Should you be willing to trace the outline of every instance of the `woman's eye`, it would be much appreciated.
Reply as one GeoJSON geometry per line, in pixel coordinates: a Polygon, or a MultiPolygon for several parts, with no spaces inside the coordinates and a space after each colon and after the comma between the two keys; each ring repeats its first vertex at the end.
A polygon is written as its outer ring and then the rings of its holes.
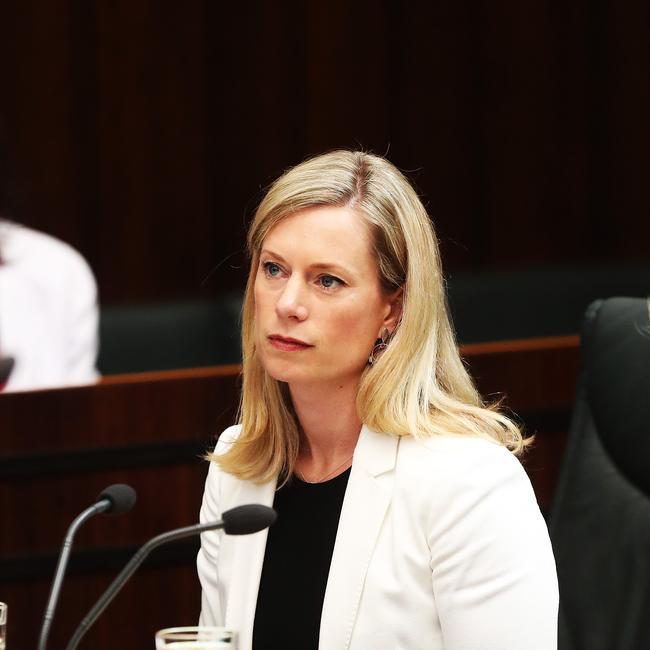
{"type": "Polygon", "coordinates": [[[330,289],[334,288],[343,284],[343,282],[339,279],[334,276],[328,275],[324,275],[319,278],[322,287],[326,289],[330,289]]]}
{"type": "Polygon", "coordinates": [[[263,266],[265,273],[268,277],[277,277],[281,272],[281,267],[277,264],[273,262],[263,262],[263,266]]]}

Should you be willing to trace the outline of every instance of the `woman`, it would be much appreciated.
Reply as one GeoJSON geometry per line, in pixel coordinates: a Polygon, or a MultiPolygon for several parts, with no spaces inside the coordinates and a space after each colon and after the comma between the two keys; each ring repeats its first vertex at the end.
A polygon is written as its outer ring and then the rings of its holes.
{"type": "Polygon", "coordinates": [[[223,432],[210,463],[200,519],[215,520],[223,510],[249,501],[274,505],[280,517],[270,531],[237,539],[210,532],[204,535],[197,565],[203,589],[201,623],[231,626],[240,632],[240,650],[273,648],[376,650],[402,648],[409,650],[546,650],[556,647],[557,584],[550,542],[528,478],[514,455],[526,446],[516,426],[494,408],[484,406],[459,357],[446,308],[439,252],[428,215],[408,181],[387,160],[361,152],[338,151],[310,159],[285,173],[273,184],[259,206],[248,235],[251,266],[243,312],[243,382],[239,424],[223,432]]]}

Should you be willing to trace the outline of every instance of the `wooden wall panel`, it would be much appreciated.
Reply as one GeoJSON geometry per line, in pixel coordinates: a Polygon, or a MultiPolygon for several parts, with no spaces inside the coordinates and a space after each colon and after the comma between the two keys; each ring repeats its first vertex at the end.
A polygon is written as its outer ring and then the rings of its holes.
{"type": "Polygon", "coordinates": [[[14,215],[75,244],[89,259],[99,279],[102,301],[116,302],[196,296],[242,285],[245,272],[242,253],[244,226],[264,188],[283,169],[308,155],[339,146],[361,146],[385,154],[408,173],[425,197],[439,230],[444,257],[450,269],[516,268],[557,263],[616,263],[647,259],[650,206],[644,175],[650,163],[649,3],[574,3],[560,8],[553,3],[425,2],[309,2],[222,4],[202,0],[178,5],[139,1],[45,3],[25,0],[3,3],[0,12],[0,116],[21,199],[14,215]]]}

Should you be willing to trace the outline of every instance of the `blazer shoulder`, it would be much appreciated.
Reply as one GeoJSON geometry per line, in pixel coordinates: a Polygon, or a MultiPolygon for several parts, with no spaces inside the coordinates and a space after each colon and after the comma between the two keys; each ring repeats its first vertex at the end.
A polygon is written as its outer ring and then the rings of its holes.
{"type": "Polygon", "coordinates": [[[472,487],[482,489],[507,481],[514,481],[530,485],[526,472],[517,457],[509,450],[497,442],[475,436],[450,436],[434,436],[424,439],[406,438],[401,441],[400,448],[401,463],[414,480],[427,483],[446,492],[472,487]]]}
{"type": "Polygon", "coordinates": [[[503,527],[528,528],[535,531],[543,538],[546,534],[536,497],[530,479],[517,457],[499,443],[476,437],[445,436],[426,440],[404,439],[400,445],[400,455],[397,466],[396,486],[399,497],[410,509],[428,532],[430,540],[445,540],[454,530],[463,541],[472,536],[466,530],[483,527],[485,531],[503,527]]]}
{"type": "Polygon", "coordinates": [[[214,450],[215,455],[221,455],[227,452],[240,435],[241,431],[241,425],[237,424],[229,427],[222,432],[219,437],[214,450]]]}
{"type": "MultiPolygon", "coordinates": [[[[225,474],[221,469],[218,462],[213,458],[209,463],[205,485],[204,498],[204,504],[212,498],[216,504],[218,500],[217,496],[221,490],[220,485],[225,474]]],[[[225,454],[230,448],[241,432],[241,425],[235,425],[227,428],[220,434],[213,452],[216,457],[225,454]]]]}

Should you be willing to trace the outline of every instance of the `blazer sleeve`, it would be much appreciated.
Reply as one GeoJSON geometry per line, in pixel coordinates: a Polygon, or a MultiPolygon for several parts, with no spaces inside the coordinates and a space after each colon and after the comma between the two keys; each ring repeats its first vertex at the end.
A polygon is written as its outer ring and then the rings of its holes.
{"type": "MultiPolygon", "coordinates": [[[[201,547],[197,556],[197,569],[202,591],[199,625],[223,626],[225,617],[225,605],[218,574],[218,555],[223,532],[214,530],[201,533],[201,547]]],[[[216,462],[211,461],[206,479],[199,519],[201,523],[218,520],[222,513],[221,501],[221,494],[222,472],[216,462]]],[[[215,448],[215,454],[219,455],[225,452],[235,439],[239,431],[239,427],[231,427],[222,433],[215,448]]]]}
{"type": "MultiPolygon", "coordinates": [[[[223,626],[223,619],[218,580],[217,563],[220,541],[220,533],[216,531],[209,531],[201,534],[201,547],[197,556],[197,569],[202,591],[201,600],[201,611],[198,625],[223,626]]],[[[200,513],[200,523],[217,520],[220,515],[219,504],[219,475],[220,471],[215,463],[211,461],[206,481],[200,513]]]]}
{"type": "Polygon", "coordinates": [[[555,650],[557,645],[558,588],[555,564],[547,529],[529,480],[519,461],[504,448],[491,445],[490,452],[464,468],[448,483],[441,510],[432,514],[428,527],[433,587],[446,650],[555,650]]]}

